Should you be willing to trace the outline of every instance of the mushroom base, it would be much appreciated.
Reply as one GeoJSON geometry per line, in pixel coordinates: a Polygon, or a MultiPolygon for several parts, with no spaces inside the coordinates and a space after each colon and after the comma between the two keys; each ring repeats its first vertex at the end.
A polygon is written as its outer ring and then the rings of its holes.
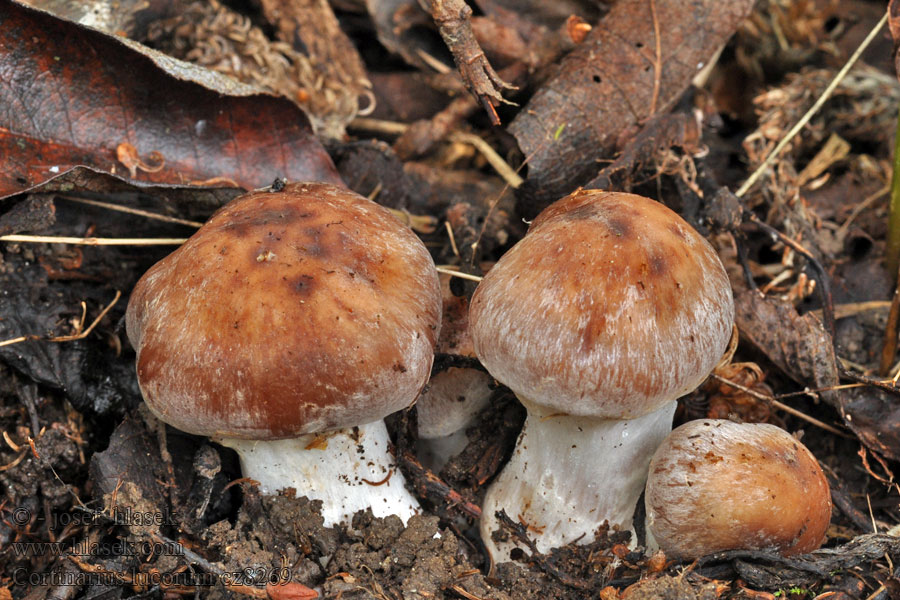
{"type": "Polygon", "coordinates": [[[432,438],[419,438],[416,443],[416,454],[422,465],[435,473],[440,472],[452,458],[464,451],[468,445],[469,441],[465,428],[445,436],[432,438]]]}
{"type": "Polygon", "coordinates": [[[478,369],[452,367],[433,376],[427,388],[416,401],[418,416],[418,440],[416,450],[422,464],[437,473],[443,468],[450,459],[464,450],[468,444],[466,430],[477,422],[479,414],[491,402],[493,377],[478,369]]]}
{"type": "Polygon", "coordinates": [[[349,524],[356,511],[371,508],[374,515],[380,518],[396,514],[406,523],[410,517],[420,511],[419,503],[406,489],[404,479],[388,449],[390,441],[384,422],[380,420],[360,427],[337,430],[319,435],[311,434],[292,439],[267,441],[221,438],[216,441],[235,450],[240,458],[243,475],[259,482],[260,491],[265,494],[273,494],[282,489],[294,488],[296,495],[322,501],[322,513],[325,527],[342,523],[349,524]]]}
{"type": "Polygon", "coordinates": [[[633,420],[608,420],[553,414],[524,400],[528,416],[513,456],[488,491],[484,501],[481,528],[482,538],[495,563],[510,560],[509,552],[519,545],[513,540],[495,542],[490,535],[500,527],[494,513],[503,509],[509,517],[526,525],[540,552],[576,541],[583,544],[593,542],[596,529],[606,521],[613,527],[631,530],[633,542],[633,513],[645,483],[651,456],[670,431],[676,403],[671,402],[655,412],[633,420]]]}

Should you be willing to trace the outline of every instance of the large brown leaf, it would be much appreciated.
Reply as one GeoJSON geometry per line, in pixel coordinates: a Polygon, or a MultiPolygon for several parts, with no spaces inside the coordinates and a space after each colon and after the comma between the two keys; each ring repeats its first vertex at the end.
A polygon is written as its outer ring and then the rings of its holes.
{"type": "Polygon", "coordinates": [[[138,183],[183,184],[217,179],[219,186],[231,182],[248,189],[270,184],[276,178],[340,182],[330,159],[313,134],[305,114],[287,100],[253,92],[252,88],[222,81],[210,73],[146,50],[140,51],[123,40],[67,22],[8,0],[0,1],[0,197],[27,190],[78,165],[128,176],[128,168],[118,159],[117,150],[133,150],[152,170],[138,169],[131,178],[138,183]]]}
{"type": "Polygon", "coordinates": [[[582,43],[561,62],[555,75],[538,91],[510,125],[510,129],[529,161],[529,175],[521,191],[525,199],[519,210],[525,218],[532,217],[546,205],[588,181],[600,168],[598,160],[610,158],[620,140],[655,114],[669,109],[699,72],[725,43],[754,6],[753,0],[619,0],[582,43]],[[659,31],[660,62],[657,69],[654,12],[659,31]]]}

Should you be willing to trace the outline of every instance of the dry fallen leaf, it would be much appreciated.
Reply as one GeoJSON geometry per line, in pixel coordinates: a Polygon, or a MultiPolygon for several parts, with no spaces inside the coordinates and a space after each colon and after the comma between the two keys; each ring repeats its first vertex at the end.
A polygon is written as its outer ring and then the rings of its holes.
{"type": "Polygon", "coordinates": [[[224,178],[248,189],[270,184],[274,179],[339,181],[330,159],[313,134],[306,116],[289,101],[263,94],[196,67],[160,55],[134,44],[57,18],[8,0],[0,0],[0,72],[4,75],[0,91],[0,197],[27,190],[78,166],[116,173],[144,183],[178,184],[224,178]],[[123,166],[118,157],[121,147],[136,155],[145,166],[123,166]]]}
{"type": "MultiPolygon", "coordinates": [[[[819,319],[812,314],[799,315],[790,302],[762,296],[759,292],[748,290],[735,294],[735,321],[743,338],[750,342],[787,375],[799,383],[814,388],[826,387],[836,385],[839,379],[832,341],[819,319]]],[[[835,404],[832,391],[822,395],[828,401],[835,404]]]]}
{"type": "Polygon", "coordinates": [[[655,114],[669,109],[697,75],[731,36],[753,7],[753,0],[722,2],[715,0],[618,0],[609,13],[559,65],[555,75],[538,91],[509,127],[529,161],[529,175],[522,190],[523,197],[518,208],[521,216],[531,218],[551,202],[588,181],[600,168],[599,159],[609,158],[621,140],[655,114]]]}

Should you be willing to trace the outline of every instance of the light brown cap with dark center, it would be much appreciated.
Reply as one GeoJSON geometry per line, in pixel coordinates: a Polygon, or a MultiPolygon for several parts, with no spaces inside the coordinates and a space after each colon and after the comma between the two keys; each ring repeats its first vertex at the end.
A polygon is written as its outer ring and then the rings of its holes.
{"type": "Polygon", "coordinates": [[[234,200],[215,214],[188,242],[150,269],[137,284],[127,308],[127,333],[137,352],[138,379],[147,404],[164,422],[194,434],[255,439],[276,439],[370,423],[411,404],[429,376],[440,320],[441,296],[437,273],[431,258],[421,241],[386,209],[350,191],[330,184],[288,184],[281,193],[253,192],[234,200]]]}
{"type": "Polygon", "coordinates": [[[723,266],[711,245],[674,212],[658,202],[632,194],[581,190],[553,204],[537,217],[526,236],[501,258],[480,284],[472,300],[470,326],[477,354],[490,373],[524,399],[560,413],[616,419],[634,418],[653,411],[699,385],[720,359],[731,336],[733,315],[732,290],[723,266]]]}
{"type": "Polygon", "coordinates": [[[721,420],[697,420],[676,428],[656,452],[651,462],[645,498],[649,528],[659,545],[669,556],[690,559],[725,550],[774,548],[786,555],[813,551],[823,543],[831,515],[832,506],[828,483],[817,461],[807,448],[784,430],[769,424],[742,424],[721,420]]]}

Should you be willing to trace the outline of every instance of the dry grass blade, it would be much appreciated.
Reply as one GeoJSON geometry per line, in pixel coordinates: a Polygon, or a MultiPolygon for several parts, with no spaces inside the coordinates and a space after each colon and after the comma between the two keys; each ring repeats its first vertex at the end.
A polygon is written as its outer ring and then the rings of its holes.
{"type": "Polygon", "coordinates": [[[480,282],[483,278],[479,276],[473,275],[459,271],[454,268],[450,267],[437,266],[436,270],[440,273],[446,274],[455,277],[472,281],[480,282]]]}
{"type": "Polygon", "coordinates": [[[200,228],[204,223],[159,214],[143,210],[100,201],[70,196],[60,195],[59,198],[82,204],[94,206],[118,212],[140,216],[154,220],[193,227],[200,228]]]}
{"type": "Polygon", "coordinates": [[[887,11],[847,61],[810,109],[801,118],[784,136],[772,151],[735,193],[736,196],[741,197],[746,194],[749,190],[759,179],[766,170],[792,140],[822,107],[850,70],[887,22],[888,16],[887,11]]]}
{"type": "Polygon", "coordinates": [[[385,134],[386,135],[402,135],[409,129],[409,125],[404,123],[371,118],[357,117],[347,125],[349,129],[385,134]]]}
{"type": "Polygon", "coordinates": [[[477,135],[467,133],[457,132],[452,134],[450,140],[471,145],[478,150],[501,177],[514,189],[521,186],[524,180],[486,141],[477,135]]]}
{"type": "Polygon", "coordinates": [[[855,437],[851,436],[836,428],[810,416],[779,401],[771,396],[760,393],[747,387],[714,374],[711,377],[731,387],[733,387],[753,397],[768,403],[774,407],[787,413],[797,417],[809,423],[836,435],[849,439],[855,439],[855,437]]]}
{"type": "Polygon", "coordinates": [[[95,246],[118,246],[122,245],[131,246],[181,245],[186,242],[188,238],[108,238],[86,237],[48,236],[24,235],[13,235],[0,236],[0,242],[33,243],[56,243],[95,246]]]}

